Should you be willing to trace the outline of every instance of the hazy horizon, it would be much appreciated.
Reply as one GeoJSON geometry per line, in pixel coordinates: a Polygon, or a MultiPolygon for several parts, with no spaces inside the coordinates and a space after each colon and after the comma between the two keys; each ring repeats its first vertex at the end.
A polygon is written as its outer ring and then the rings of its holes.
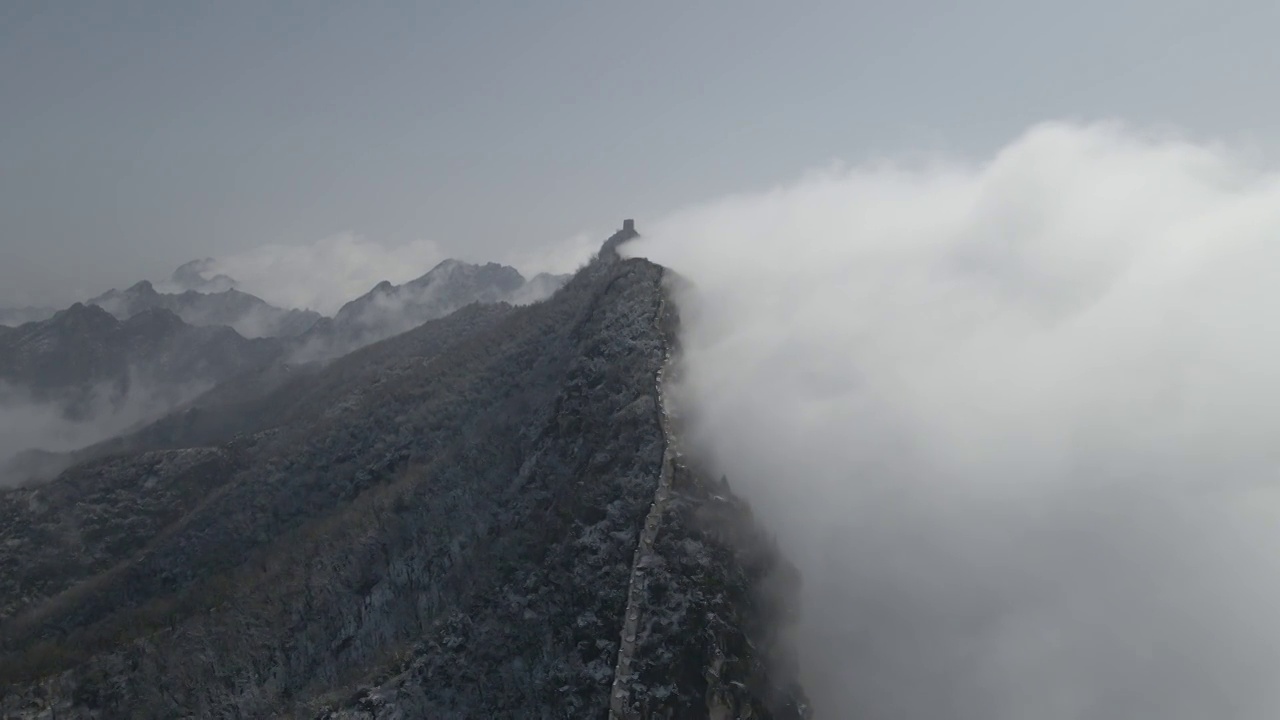
{"type": "Polygon", "coordinates": [[[599,242],[626,216],[645,223],[727,193],[757,191],[834,163],[859,164],[884,158],[985,157],[1040,121],[1120,119],[1147,128],[1172,128],[1205,140],[1224,140],[1264,159],[1277,153],[1280,104],[1260,88],[1280,67],[1268,35],[1280,12],[1265,2],[1210,9],[1191,3],[1081,3],[1055,8],[986,1],[960,11],[942,3],[879,7],[817,2],[790,8],[762,2],[613,6],[582,2],[450,6],[391,2],[357,8],[340,3],[221,4],[214,9],[145,1],[112,4],[19,2],[0,10],[0,98],[6,109],[0,135],[0,306],[66,304],[141,280],[162,278],[191,258],[251,256],[265,246],[301,248],[357,237],[379,257],[402,258],[406,247],[434,247],[439,257],[507,262],[538,257],[541,248],[599,242]]]}

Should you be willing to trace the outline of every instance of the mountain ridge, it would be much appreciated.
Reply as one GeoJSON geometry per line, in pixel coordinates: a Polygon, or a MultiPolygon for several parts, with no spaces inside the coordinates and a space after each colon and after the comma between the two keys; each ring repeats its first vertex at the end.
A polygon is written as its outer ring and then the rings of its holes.
{"type": "Polygon", "coordinates": [[[108,438],[166,417],[171,410],[186,409],[188,420],[200,424],[207,415],[196,418],[202,401],[220,402],[216,394],[202,400],[206,391],[247,372],[238,385],[264,391],[274,379],[315,362],[328,362],[374,342],[400,333],[475,302],[539,301],[563,284],[565,277],[539,276],[538,283],[526,282],[515,269],[492,263],[480,266],[449,259],[404,287],[382,283],[352,304],[336,320],[294,310],[283,311],[234,288],[215,294],[163,294],[145,280],[123,291],[112,290],[87,302],[75,304],[43,321],[0,331],[0,403],[34,405],[42,415],[53,414],[47,435],[62,438],[55,444],[42,444],[35,430],[0,439],[0,484],[42,480],[64,467],[122,446],[108,438]]]}
{"type": "Polygon", "coordinates": [[[499,303],[526,304],[547,298],[566,282],[569,276],[557,276],[543,273],[528,281],[513,267],[492,262],[481,264],[446,258],[421,276],[399,285],[384,280],[362,295],[345,303],[332,318],[322,319],[301,337],[302,349],[294,354],[295,360],[310,360],[336,357],[368,344],[399,334],[424,322],[444,316],[472,303],[499,303]]]}
{"type": "Polygon", "coordinates": [[[228,327],[192,327],[168,309],[150,308],[122,321],[96,305],[76,303],[45,321],[25,324],[0,336],[0,379],[45,394],[85,392],[99,382],[121,387],[128,386],[131,373],[140,368],[151,377],[180,382],[216,381],[263,362],[275,353],[273,342],[244,338],[228,327]]]}
{"type": "Polygon", "coordinates": [[[279,397],[302,402],[271,428],[242,431],[218,447],[124,452],[71,470],[48,486],[0,493],[0,566],[15,568],[0,591],[0,706],[7,717],[86,717],[93,714],[240,716],[266,714],[332,718],[598,716],[608,713],[621,642],[635,642],[621,715],[806,717],[784,664],[774,669],[771,603],[754,601],[763,577],[784,565],[725,487],[709,485],[670,453],[659,384],[673,347],[675,318],[665,301],[663,268],[603,252],[551,298],[537,305],[477,304],[330,364],[279,397]],[[86,539],[57,528],[56,491],[95,474],[111,490],[80,523],[96,521],[112,571],[60,562],[86,539]],[[638,545],[666,465],[672,479],[659,516],[665,527],[644,556],[652,582],[637,590],[638,545]],[[632,608],[641,619],[624,639],[624,618],[633,589],[645,602],[632,608]],[[83,567],[79,576],[50,578],[48,568],[83,567]],[[154,519],[123,535],[131,516],[154,519]],[[36,567],[15,559],[38,550],[36,567]]]}
{"type": "Polygon", "coordinates": [[[113,289],[86,302],[103,308],[119,320],[126,320],[146,310],[161,308],[171,311],[189,324],[199,326],[229,326],[246,338],[271,337],[293,337],[302,334],[323,317],[314,311],[278,308],[253,295],[231,288],[211,293],[188,290],[175,294],[158,292],[150,281],[141,281],[122,291],[113,289]]]}

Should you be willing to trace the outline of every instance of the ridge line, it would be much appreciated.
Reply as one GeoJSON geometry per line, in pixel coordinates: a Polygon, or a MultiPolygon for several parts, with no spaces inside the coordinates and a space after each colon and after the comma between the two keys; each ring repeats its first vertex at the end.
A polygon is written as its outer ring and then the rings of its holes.
{"type": "MultiPolygon", "coordinates": [[[[626,702],[630,696],[630,682],[633,676],[631,666],[635,652],[636,634],[639,625],[640,605],[639,591],[645,587],[645,560],[651,556],[655,539],[671,492],[675,454],[663,388],[666,371],[672,360],[670,345],[663,333],[665,344],[663,362],[656,374],[655,382],[663,447],[663,458],[654,498],[644,522],[634,555],[614,677],[610,690],[610,720],[637,720],[639,716],[628,711],[626,702]]],[[[661,286],[666,273],[663,267],[659,276],[659,300],[655,321],[661,329],[666,313],[666,290],[661,286]]]]}

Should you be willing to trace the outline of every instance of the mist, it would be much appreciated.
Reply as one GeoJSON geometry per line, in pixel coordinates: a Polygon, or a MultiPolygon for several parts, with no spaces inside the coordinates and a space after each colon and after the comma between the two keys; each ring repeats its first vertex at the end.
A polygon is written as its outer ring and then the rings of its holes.
{"type": "Polygon", "coordinates": [[[70,464],[68,459],[50,456],[78,450],[129,431],[163,416],[173,408],[196,397],[211,387],[211,383],[193,382],[176,385],[153,382],[135,369],[130,375],[127,392],[121,392],[115,383],[104,382],[76,395],[73,413],[65,401],[35,397],[23,387],[0,381],[0,487],[51,477],[70,464]]]}
{"type": "Polygon", "coordinates": [[[207,281],[221,275],[233,279],[238,289],[256,296],[277,307],[315,310],[325,315],[332,315],[346,302],[364,293],[383,280],[396,284],[418,277],[446,257],[442,248],[432,241],[420,240],[398,245],[385,244],[354,234],[346,233],[326,237],[309,244],[269,244],[207,260],[199,269],[199,275],[207,281]]]}
{"type": "Polygon", "coordinates": [[[778,187],[695,205],[641,229],[646,234],[623,250],[668,266],[690,282],[677,298],[682,314],[683,378],[670,394],[690,424],[687,441],[749,500],[803,576],[796,638],[805,685],[821,718],[1271,718],[1280,713],[1275,677],[1280,669],[1280,501],[1274,428],[1280,427],[1280,345],[1270,328],[1280,296],[1280,175],[1219,144],[1111,124],[1050,123],[1034,127],[987,159],[921,158],[825,168],[778,187]]]}
{"type": "MultiPolygon", "coordinates": [[[[190,288],[211,293],[232,287],[256,296],[277,307],[313,310],[331,317],[347,302],[364,294],[385,280],[396,286],[420,277],[447,258],[476,262],[497,261],[514,266],[529,279],[540,273],[567,273],[579,267],[598,247],[598,242],[585,232],[560,241],[545,241],[529,238],[518,238],[501,257],[470,257],[472,253],[449,253],[440,244],[424,239],[396,245],[349,233],[330,236],[308,244],[270,244],[206,260],[192,268],[185,283],[158,283],[157,290],[176,293],[190,288]]],[[[236,330],[251,337],[261,332],[255,323],[236,330]]]]}

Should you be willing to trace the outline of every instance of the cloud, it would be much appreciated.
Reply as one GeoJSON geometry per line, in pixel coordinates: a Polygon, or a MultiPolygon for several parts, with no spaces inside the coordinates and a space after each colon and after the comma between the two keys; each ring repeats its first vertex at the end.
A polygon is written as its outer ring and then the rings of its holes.
{"type": "Polygon", "coordinates": [[[1038,125],[982,163],[952,159],[826,168],[787,185],[691,207],[656,223],[627,251],[672,267],[692,284],[682,293],[684,378],[673,394],[690,423],[689,439],[751,501],[804,574],[799,644],[805,682],[822,717],[1000,719],[1275,717],[1280,709],[1274,678],[1280,667],[1280,495],[1275,430],[1280,424],[1280,343],[1272,328],[1280,297],[1280,173],[1252,167],[1225,147],[1115,125],[1038,125]]]}
{"type": "Polygon", "coordinates": [[[200,274],[207,279],[222,274],[234,279],[239,289],[257,296],[278,307],[310,309],[331,316],[346,302],[366,292],[383,280],[399,284],[420,276],[446,257],[442,248],[432,241],[420,240],[399,245],[387,245],[352,234],[339,234],[305,245],[269,244],[240,253],[209,261],[200,267],[200,274]]]}

